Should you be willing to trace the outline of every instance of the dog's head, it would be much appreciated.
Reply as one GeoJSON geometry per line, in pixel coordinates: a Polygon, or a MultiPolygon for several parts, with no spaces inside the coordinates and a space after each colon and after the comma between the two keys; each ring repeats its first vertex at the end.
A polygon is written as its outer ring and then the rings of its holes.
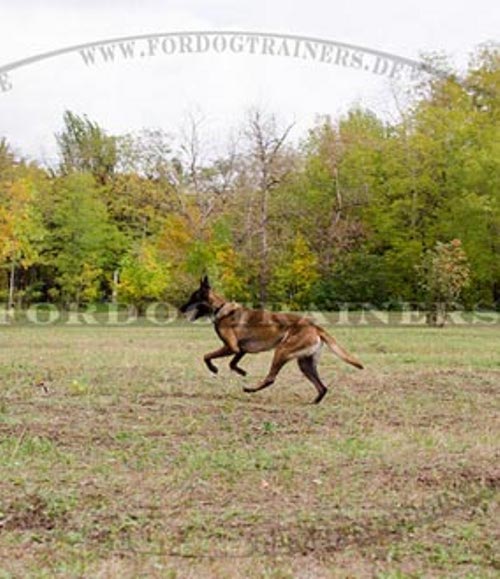
{"type": "Polygon", "coordinates": [[[210,292],[211,288],[207,275],[201,279],[199,288],[194,292],[186,303],[180,307],[180,312],[187,315],[185,316],[191,321],[192,321],[211,314],[213,310],[210,301],[210,292]]]}

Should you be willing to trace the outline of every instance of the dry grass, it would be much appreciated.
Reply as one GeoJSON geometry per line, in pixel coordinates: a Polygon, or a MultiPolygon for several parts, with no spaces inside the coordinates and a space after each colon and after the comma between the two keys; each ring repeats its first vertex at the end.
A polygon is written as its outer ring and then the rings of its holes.
{"type": "Polygon", "coordinates": [[[500,351],[497,327],[448,328],[443,330],[400,328],[342,328],[333,333],[364,361],[368,369],[359,373],[325,353],[320,370],[331,389],[320,407],[309,405],[316,392],[290,363],[274,386],[263,393],[244,395],[241,384],[256,381],[267,369],[269,354],[250,357],[241,363],[251,374],[244,379],[230,373],[224,360],[218,377],[212,377],[200,361],[203,353],[218,344],[210,327],[183,326],[162,328],[3,328],[0,356],[0,577],[375,577],[497,577],[500,573],[500,514],[498,504],[500,481],[499,418],[500,351]]]}

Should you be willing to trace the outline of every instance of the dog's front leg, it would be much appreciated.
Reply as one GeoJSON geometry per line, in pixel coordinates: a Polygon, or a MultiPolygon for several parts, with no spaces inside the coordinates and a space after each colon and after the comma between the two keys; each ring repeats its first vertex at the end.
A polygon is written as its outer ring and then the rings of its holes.
{"type": "Polygon", "coordinates": [[[204,356],[204,361],[208,368],[212,373],[217,374],[219,369],[210,361],[214,359],[230,356],[235,352],[226,345],[225,345],[220,348],[212,352],[208,353],[204,356]]]}
{"type": "Polygon", "coordinates": [[[245,352],[238,352],[232,359],[229,365],[231,370],[235,371],[237,373],[242,376],[246,376],[247,372],[243,369],[238,366],[239,361],[242,359],[245,354],[245,352]]]}

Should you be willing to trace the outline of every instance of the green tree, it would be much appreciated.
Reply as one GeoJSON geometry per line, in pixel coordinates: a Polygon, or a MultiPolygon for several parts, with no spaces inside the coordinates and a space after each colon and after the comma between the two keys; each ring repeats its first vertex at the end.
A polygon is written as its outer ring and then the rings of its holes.
{"type": "Polygon", "coordinates": [[[435,326],[441,326],[445,324],[447,312],[470,282],[470,270],[467,257],[462,247],[460,240],[456,239],[448,243],[437,242],[435,248],[426,252],[423,262],[418,268],[420,283],[425,293],[427,314],[427,324],[435,326]]]}
{"type": "Polygon", "coordinates": [[[108,135],[97,123],[92,121],[86,116],[80,116],[70,111],[66,111],[63,118],[64,122],[64,130],[55,136],[58,144],[61,157],[60,169],[63,174],[68,174],[75,171],[91,173],[100,184],[105,184],[114,175],[118,159],[116,138],[108,135]]]}
{"type": "Polygon", "coordinates": [[[44,208],[47,225],[49,232],[46,249],[47,262],[55,270],[54,285],[51,290],[51,296],[67,305],[91,301],[109,295],[112,273],[116,268],[123,253],[125,241],[114,223],[110,221],[106,206],[101,198],[100,189],[91,174],[75,173],[55,180],[51,200],[44,208]]]}

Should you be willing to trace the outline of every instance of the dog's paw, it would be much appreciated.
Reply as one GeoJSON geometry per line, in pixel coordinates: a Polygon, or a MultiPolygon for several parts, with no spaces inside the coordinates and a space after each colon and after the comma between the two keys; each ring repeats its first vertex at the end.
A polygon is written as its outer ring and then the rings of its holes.
{"type": "Polygon", "coordinates": [[[205,364],[211,373],[216,374],[218,374],[218,368],[209,361],[205,360],[205,364]]]}

